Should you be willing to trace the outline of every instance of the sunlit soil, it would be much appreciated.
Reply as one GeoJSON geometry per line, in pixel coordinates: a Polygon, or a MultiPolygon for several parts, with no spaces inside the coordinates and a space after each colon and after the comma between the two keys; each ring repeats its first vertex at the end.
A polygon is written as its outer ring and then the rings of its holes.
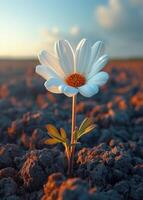
{"type": "Polygon", "coordinates": [[[98,200],[143,200],[143,60],[111,61],[105,69],[110,73],[110,79],[107,84],[103,87],[98,94],[91,98],[84,98],[78,94],[77,117],[77,126],[87,116],[91,116],[97,125],[97,127],[93,132],[82,138],[76,149],[76,159],[74,169],[74,178],[68,178],[66,174],[67,166],[63,147],[59,144],[51,147],[43,143],[49,137],[44,126],[48,123],[55,124],[58,128],[63,127],[67,130],[70,138],[71,120],[71,99],[62,95],[55,95],[46,91],[43,85],[44,80],[35,74],[34,69],[38,61],[29,60],[21,61],[11,61],[1,60],[0,63],[0,199],[17,200],[73,200],[77,199],[98,200]]]}

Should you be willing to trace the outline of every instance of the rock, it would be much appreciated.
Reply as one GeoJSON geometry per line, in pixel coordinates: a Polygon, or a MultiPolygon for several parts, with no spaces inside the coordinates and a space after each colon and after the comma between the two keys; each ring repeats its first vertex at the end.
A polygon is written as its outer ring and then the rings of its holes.
{"type": "Polygon", "coordinates": [[[129,140],[130,136],[130,134],[124,129],[120,129],[122,130],[117,130],[115,134],[115,136],[120,138],[123,140],[121,141],[127,142],[129,140]]]}
{"type": "Polygon", "coordinates": [[[10,108],[12,105],[10,101],[6,99],[0,99],[0,110],[3,111],[6,109],[10,108]]]}
{"type": "Polygon", "coordinates": [[[106,129],[104,129],[101,134],[101,136],[98,141],[100,143],[105,143],[103,142],[108,143],[109,142],[112,136],[112,134],[110,130],[106,129]]]}
{"type": "Polygon", "coordinates": [[[119,200],[123,200],[123,198],[120,194],[119,196],[119,193],[114,190],[108,190],[110,191],[106,192],[106,194],[109,199],[110,200],[116,200],[114,199],[119,200]]]}
{"type": "Polygon", "coordinates": [[[115,166],[114,164],[115,169],[117,169],[127,174],[128,173],[131,171],[132,167],[131,160],[131,156],[127,155],[129,156],[124,155],[124,156],[121,155],[116,157],[115,166]]]}
{"type": "Polygon", "coordinates": [[[37,156],[33,154],[34,155],[30,155],[28,159],[25,162],[21,170],[20,169],[20,174],[22,179],[24,183],[24,187],[29,190],[32,191],[36,190],[37,189],[41,186],[42,186],[45,180],[46,180],[46,176],[42,168],[38,163],[38,158],[37,156]],[[35,175],[36,173],[36,177],[35,175]]]}
{"type": "Polygon", "coordinates": [[[89,172],[89,177],[92,182],[96,185],[102,186],[106,184],[106,180],[108,172],[108,171],[105,166],[104,164],[97,164],[94,168],[94,169],[89,172]]]}
{"type": "Polygon", "coordinates": [[[15,195],[17,192],[17,185],[15,181],[11,178],[10,177],[8,178],[4,178],[0,180],[0,196],[1,198],[6,197],[10,197],[8,196],[15,195]]]}
{"type": "Polygon", "coordinates": [[[13,167],[14,165],[14,157],[19,156],[20,156],[22,152],[21,153],[17,145],[13,144],[8,144],[6,145],[1,145],[0,148],[0,169],[7,167],[13,167]]]}
{"type": "Polygon", "coordinates": [[[54,199],[61,200],[75,200],[73,199],[82,200],[92,200],[94,195],[89,191],[89,187],[87,183],[79,178],[70,178],[66,180],[64,176],[60,173],[56,173],[49,176],[48,181],[45,185],[44,188],[44,195],[41,200],[56,200],[54,199]]]}
{"type": "Polygon", "coordinates": [[[39,149],[43,147],[44,145],[44,140],[49,137],[48,136],[47,132],[45,132],[39,129],[35,129],[33,133],[32,134],[31,138],[30,139],[30,145],[29,143],[30,147],[29,145],[30,148],[35,148],[39,149]]]}
{"type": "Polygon", "coordinates": [[[35,151],[37,150],[30,152],[31,153],[26,156],[26,159],[23,165],[20,170],[21,179],[23,180],[24,186],[27,190],[32,191],[34,191],[41,187],[45,183],[46,179],[48,176],[49,175],[55,171],[63,171],[64,173],[64,163],[62,159],[65,159],[61,157],[58,151],[57,152],[51,151],[53,150],[42,149],[44,150],[35,151]],[[60,156],[60,159],[58,159],[58,156],[60,156]],[[35,175],[36,173],[36,177],[35,175]],[[55,155],[54,154],[55,152],[55,155]],[[55,160],[54,158],[55,157],[55,160]]]}
{"type": "MultiPolygon", "coordinates": [[[[1,116],[0,114],[0,126],[2,131],[6,130],[7,128],[8,127],[9,127],[11,123],[11,119],[10,118],[6,116],[1,116]]],[[[4,140],[4,137],[3,138],[4,140]]]]}
{"type": "Polygon", "coordinates": [[[54,173],[48,177],[48,181],[47,182],[44,186],[44,195],[41,200],[51,200],[49,199],[53,200],[58,198],[58,196],[59,188],[62,183],[65,179],[65,177],[60,173],[54,173]]]}
{"type": "Polygon", "coordinates": [[[58,200],[76,200],[74,199],[81,200],[90,200],[92,199],[92,195],[90,194],[88,190],[89,190],[88,185],[87,183],[78,178],[74,178],[72,179],[68,179],[68,180],[63,182],[60,187],[58,196],[58,200]]]}
{"type": "Polygon", "coordinates": [[[128,181],[121,181],[117,183],[116,183],[114,187],[114,191],[115,190],[120,194],[124,196],[124,198],[127,198],[129,193],[130,188],[129,183],[128,181]]]}
{"type": "Polygon", "coordinates": [[[22,132],[24,128],[22,120],[18,120],[20,119],[16,120],[12,122],[10,127],[8,129],[8,134],[10,137],[14,137],[19,136],[22,132]]]}
{"type": "Polygon", "coordinates": [[[121,111],[119,113],[118,111],[113,119],[113,123],[121,125],[128,125],[130,121],[129,120],[129,116],[127,112],[121,111]]]}
{"type": "Polygon", "coordinates": [[[129,196],[130,199],[139,200],[143,199],[143,177],[137,175],[133,175],[135,176],[132,176],[129,182],[130,184],[129,183],[130,187],[130,191],[129,196]]]}
{"type": "Polygon", "coordinates": [[[121,170],[112,168],[112,170],[110,176],[109,181],[111,184],[115,184],[117,182],[127,178],[127,175],[123,172],[121,170]]]}
{"type": "Polygon", "coordinates": [[[115,147],[115,146],[117,143],[115,139],[111,139],[109,143],[110,148],[111,147],[115,147]]]}
{"type": "Polygon", "coordinates": [[[123,198],[120,194],[119,196],[119,192],[118,194],[115,190],[110,190],[107,192],[99,192],[95,193],[95,198],[94,196],[93,200],[123,200],[123,198]]]}
{"type": "Polygon", "coordinates": [[[26,199],[31,200],[41,200],[41,199],[43,195],[43,191],[41,190],[37,191],[35,191],[31,193],[28,193],[26,197],[26,199]]]}
{"type": "Polygon", "coordinates": [[[12,195],[7,197],[2,199],[3,200],[24,200],[24,198],[19,197],[16,195],[12,195]]]}
{"type": "Polygon", "coordinates": [[[92,147],[96,144],[98,139],[100,135],[100,133],[98,129],[99,128],[95,128],[93,131],[88,134],[83,136],[82,138],[81,136],[80,142],[85,146],[92,147]]]}
{"type": "Polygon", "coordinates": [[[15,169],[11,167],[6,167],[8,168],[1,169],[0,172],[0,179],[5,178],[11,177],[14,178],[16,177],[17,173],[15,169]]]}

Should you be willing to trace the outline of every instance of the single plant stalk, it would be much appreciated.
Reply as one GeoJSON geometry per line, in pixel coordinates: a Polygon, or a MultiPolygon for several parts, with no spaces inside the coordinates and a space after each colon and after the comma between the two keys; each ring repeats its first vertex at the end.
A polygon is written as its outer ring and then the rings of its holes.
{"type": "Polygon", "coordinates": [[[71,136],[71,141],[70,154],[70,158],[68,164],[68,175],[71,176],[73,172],[74,157],[75,149],[75,131],[74,133],[76,126],[76,96],[75,94],[72,98],[72,121],[71,136]]]}
{"type": "Polygon", "coordinates": [[[70,161],[70,152],[69,145],[68,147],[65,143],[64,147],[65,145],[65,150],[68,163],[68,173],[69,175],[69,171],[70,161]]]}

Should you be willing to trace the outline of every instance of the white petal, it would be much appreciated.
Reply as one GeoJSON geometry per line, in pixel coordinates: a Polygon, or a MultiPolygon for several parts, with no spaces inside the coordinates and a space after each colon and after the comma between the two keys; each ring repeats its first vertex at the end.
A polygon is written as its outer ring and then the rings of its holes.
{"type": "Polygon", "coordinates": [[[89,79],[99,72],[107,63],[109,59],[108,55],[104,54],[106,55],[101,56],[93,65],[90,73],[88,74],[87,78],[89,79]]]}
{"type": "Polygon", "coordinates": [[[99,89],[97,85],[93,84],[86,84],[78,88],[81,95],[82,95],[86,97],[90,97],[98,93],[99,89]]]}
{"type": "Polygon", "coordinates": [[[97,61],[98,58],[103,55],[104,49],[104,43],[102,41],[98,41],[92,46],[91,51],[91,55],[89,65],[92,66],[95,61],[97,61]]]}
{"type": "Polygon", "coordinates": [[[101,86],[105,84],[109,78],[109,77],[108,73],[104,72],[100,72],[95,75],[90,79],[89,79],[87,83],[93,84],[97,84],[95,85],[101,86]]]}
{"type": "Polygon", "coordinates": [[[65,94],[66,96],[71,97],[77,94],[78,93],[78,89],[67,85],[66,84],[64,85],[59,86],[61,92],[65,94]]]}
{"type": "Polygon", "coordinates": [[[60,40],[55,44],[57,55],[58,55],[60,64],[65,74],[67,75],[71,73],[73,73],[74,69],[74,55],[73,50],[71,46],[68,41],[64,40],[60,40]]]}
{"type": "Polygon", "coordinates": [[[91,52],[91,48],[89,44],[86,39],[82,39],[79,43],[76,49],[75,57],[76,63],[76,72],[83,73],[85,73],[86,74],[88,70],[89,63],[91,52]]]}
{"type": "Polygon", "coordinates": [[[64,77],[65,75],[63,71],[60,66],[59,61],[59,59],[55,56],[51,54],[44,50],[40,52],[38,56],[40,63],[43,65],[49,66],[52,70],[56,71],[59,75],[59,76],[64,77]]]}
{"type": "Polygon", "coordinates": [[[55,72],[50,68],[48,66],[42,65],[37,65],[36,68],[36,73],[43,77],[43,78],[47,80],[52,77],[59,78],[59,76],[55,73],[57,72],[55,72]]]}
{"type": "Polygon", "coordinates": [[[59,79],[54,78],[50,78],[50,79],[46,81],[44,85],[48,91],[55,93],[61,93],[60,88],[59,90],[59,86],[63,84],[63,81],[59,79]]]}

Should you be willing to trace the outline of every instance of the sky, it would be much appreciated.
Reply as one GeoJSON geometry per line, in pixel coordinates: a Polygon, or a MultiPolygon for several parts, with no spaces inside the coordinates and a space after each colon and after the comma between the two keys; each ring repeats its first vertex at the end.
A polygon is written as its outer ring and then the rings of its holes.
{"type": "Polygon", "coordinates": [[[92,44],[98,40],[103,40],[106,47],[106,51],[111,58],[128,58],[143,57],[143,0],[0,0],[0,57],[36,57],[39,51],[43,49],[53,51],[54,42],[60,39],[68,39],[72,44],[75,47],[81,38],[87,38],[92,44]]]}

